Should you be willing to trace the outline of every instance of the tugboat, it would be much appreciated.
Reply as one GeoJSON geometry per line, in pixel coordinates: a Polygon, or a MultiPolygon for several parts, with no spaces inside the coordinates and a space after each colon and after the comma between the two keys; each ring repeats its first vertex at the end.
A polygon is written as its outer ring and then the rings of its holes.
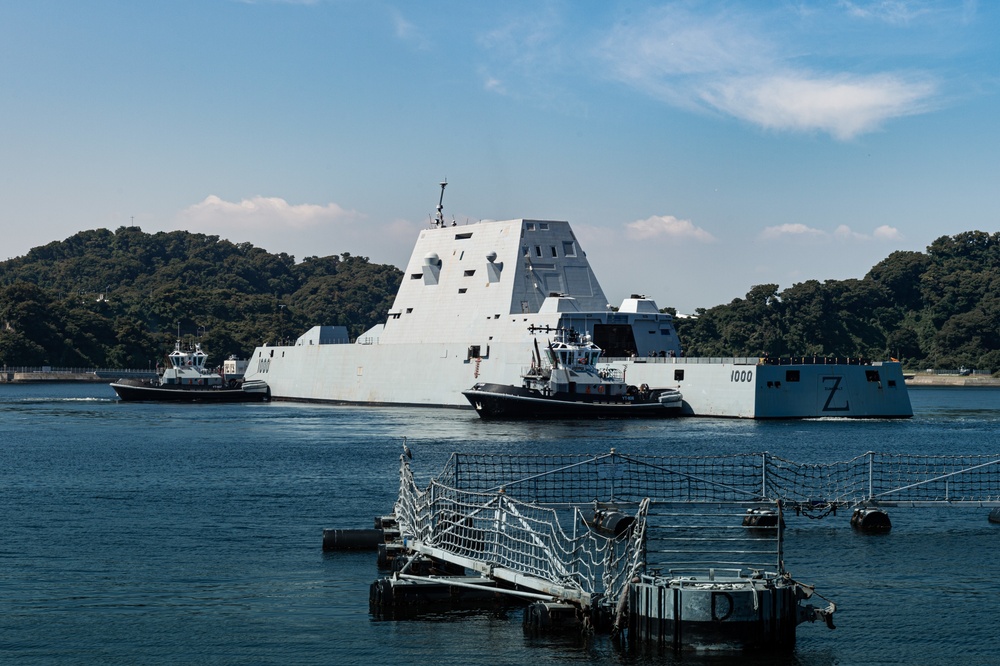
{"type": "Polygon", "coordinates": [[[179,340],[168,357],[169,365],[161,371],[155,380],[122,379],[110,384],[122,401],[215,402],[261,402],[269,399],[268,385],[262,381],[244,381],[240,379],[226,380],[223,375],[205,368],[205,362],[208,357],[197,342],[193,350],[182,350],[179,340]]]}
{"type": "Polygon", "coordinates": [[[544,362],[536,339],[531,368],[522,375],[522,386],[481,383],[462,393],[483,419],[558,418],[664,417],[679,415],[683,404],[681,392],[672,388],[651,388],[645,384],[637,386],[625,383],[625,368],[598,367],[602,351],[588,335],[581,335],[571,329],[547,329],[556,331],[556,339],[548,342],[544,362]]]}

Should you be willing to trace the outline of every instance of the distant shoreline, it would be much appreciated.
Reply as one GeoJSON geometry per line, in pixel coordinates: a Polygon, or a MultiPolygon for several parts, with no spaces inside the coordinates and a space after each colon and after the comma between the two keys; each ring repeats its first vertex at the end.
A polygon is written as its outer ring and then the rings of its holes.
{"type": "MultiPolygon", "coordinates": [[[[92,383],[108,383],[118,380],[119,374],[112,377],[113,371],[103,371],[99,374],[92,372],[0,372],[0,384],[65,383],[87,382],[92,383]]],[[[1000,378],[989,376],[963,375],[941,375],[925,373],[905,374],[905,385],[912,387],[1000,387],[1000,378]]],[[[121,371],[120,376],[139,376],[135,371],[121,371]]],[[[155,373],[141,373],[153,377],[155,373]]]]}

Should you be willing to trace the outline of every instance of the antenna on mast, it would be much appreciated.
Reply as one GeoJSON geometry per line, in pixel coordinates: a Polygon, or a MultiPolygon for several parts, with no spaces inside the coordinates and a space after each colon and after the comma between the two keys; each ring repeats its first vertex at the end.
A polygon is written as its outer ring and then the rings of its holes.
{"type": "Polygon", "coordinates": [[[438,227],[444,227],[445,225],[443,214],[443,198],[445,189],[447,185],[447,181],[446,179],[440,183],[441,191],[438,205],[437,206],[437,214],[435,218],[435,225],[438,227]]]}

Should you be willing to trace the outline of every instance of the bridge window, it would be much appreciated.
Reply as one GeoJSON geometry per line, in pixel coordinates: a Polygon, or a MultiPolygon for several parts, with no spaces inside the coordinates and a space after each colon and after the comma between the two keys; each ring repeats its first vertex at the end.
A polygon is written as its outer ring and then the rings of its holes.
{"type": "Polygon", "coordinates": [[[564,256],[569,257],[576,257],[575,241],[563,241],[563,252],[564,256]]]}
{"type": "Polygon", "coordinates": [[[466,232],[468,233],[459,233],[455,235],[455,239],[458,240],[468,239],[472,237],[472,233],[470,232],[466,232]]]}
{"type": "Polygon", "coordinates": [[[682,369],[675,369],[674,372],[674,381],[683,381],[684,379],[684,370],[682,369]]]}
{"type": "Polygon", "coordinates": [[[785,377],[785,382],[800,382],[800,370],[786,370],[785,377]]]}
{"type": "Polygon", "coordinates": [[[622,324],[594,324],[594,343],[604,351],[604,355],[608,357],[631,357],[636,351],[637,347],[632,327],[626,323],[622,324]]]}
{"type": "Polygon", "coordinates": [[[866,380],[869,382],[880,382],[880,375],[878,370],[865,370],[866,380]]]}

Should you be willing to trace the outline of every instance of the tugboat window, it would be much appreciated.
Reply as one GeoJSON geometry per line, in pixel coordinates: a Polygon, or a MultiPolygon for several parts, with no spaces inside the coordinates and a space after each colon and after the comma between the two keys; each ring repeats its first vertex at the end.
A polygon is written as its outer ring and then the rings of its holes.
{"type": "Polygon", "coordinates": [[[796,370],[787,370],[785,374],[785,382],[800,382],[800,371],[796,370]]]}

